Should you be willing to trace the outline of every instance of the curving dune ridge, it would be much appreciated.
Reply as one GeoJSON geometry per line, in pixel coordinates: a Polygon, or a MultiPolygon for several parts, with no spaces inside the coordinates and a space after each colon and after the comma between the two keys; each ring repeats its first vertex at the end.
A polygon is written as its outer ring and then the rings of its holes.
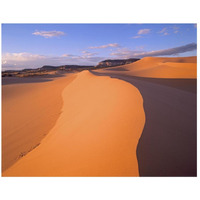
{"type": "Polygon", "coordinates": [[[22,158],[7,170],[3,172],[3,176],[139,176],[136,152],[136,148],[145,123],[145,116],[143,108],[143,100],[141,95],[137,88],[126,82],[108,77],[100,77],[93,75],[88,71],[84,71],[79,73],[73,82],[64,89],[62,95],[64,103],[61,114],[53,128],[39,146],[22,158]]]}
{"type": "Polygon", "coordinates": [[[134,63],[117,67],[113,67],[109,69],[105,69],[97,70],[93,73],[104,76],[108,75],[111,77],[120,79],[128,82],[138,88],[142,95],[144,102],[145,115],[146,119],[144,128],[138,144],[137,153],[140,176],[197,176],[197,129],[196,131],[197,123],[196,115],[197,109],[196,83],[197,81],[197,68],[196,57],[162,58],[146,57],[134,63]]]}
{"type": "Polygon", "coordinates": [[[197,78],[197,58],[198,57],[195,56],[191,57],[178,57],[174,58],[168,57],[146,57],[136,62],[118,67],[110,68],[111,69],[99,70],[100,71],[104,71],[108,72],[111,71],[115,71],[116,73],[142,77],[157,78],[197,78]]]}
{"type": "MultiPolygon", "coordinates": [[[[59,84],[59,89],[57,84],[51,84],[59,97],[62,90],[62,100],[63,104],[62,111],[53,127],[48,134],[37,147],[23,157],[7,170],[3,171],[3,176],[139,176],[196,176],[196,74],[197,68],[196,57],[162,58],[146,57],[137,62],[121,66],[98,70],[92,72],[84,71],[63,79],[59,84]]],[[[37,128],[30,131],[30,137],[34,136],[35,130],[40,130],[43,125],[38,122],[43,119],[45,123],[49,122],[48,115],[46,121],[43,111],[43,118],[37,119],[37,128]]],[[[9,134],[9,143],[18,147],[19,142],[9,134]]],[[[30,130],[30,126],[26,126],[22,134],[18,130],[20,138],[26,134],[26,130],[30,130]]],[[[34,113],[34,120],[40,109],[35,112],[32,108],[32,113],[34,113]]],[[[19,126],[24,125],[23,120],[27,117],[23,113],[23,119],[19,126]]],[[[49,91],[51,87],[47,82],[47,89],[44,91],[49,91]]],[[[39,92],[43,93],[44,89],[40,88],[39,92]]],[[[11,105],[16,100],[12,99],[11,105]]],[[[55,114],[60,113],[58,109],[55,114]]],[[[51,106],[50,101],[47,107],[51,106]]],[[[29,94],[27,98],[32,98],[29,94]]],[[[27,118],[28,121],[33,118],[27,118]]]]}

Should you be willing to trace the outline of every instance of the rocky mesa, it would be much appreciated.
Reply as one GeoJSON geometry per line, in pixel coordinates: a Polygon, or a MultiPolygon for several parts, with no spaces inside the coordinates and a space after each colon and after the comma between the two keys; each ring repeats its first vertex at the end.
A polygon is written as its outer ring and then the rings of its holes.
{"type": "Polygon", "coordinates": [[[110,67],[118,66],[132,63],[137,61],[141,59],[135,58],[131,58],[129,59],[120,59],[112,60],[110,59],[99,62],[98,65],[95,66],[95,68],[110,67]]]}

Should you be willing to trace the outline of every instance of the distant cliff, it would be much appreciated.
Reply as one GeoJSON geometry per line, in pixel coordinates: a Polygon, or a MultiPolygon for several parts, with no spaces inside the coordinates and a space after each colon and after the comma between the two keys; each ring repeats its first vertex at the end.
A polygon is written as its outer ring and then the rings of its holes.
{"type": "Polygon", "coordinates": [[[132,63],[137,61],[141,59],[133,58],[129,58],[131,59],[123,59],[109,60],[105,60],[98,63],[99,64],[94,67],[96,68],[107,67],[111,67],[123,65],[132,63]]]}

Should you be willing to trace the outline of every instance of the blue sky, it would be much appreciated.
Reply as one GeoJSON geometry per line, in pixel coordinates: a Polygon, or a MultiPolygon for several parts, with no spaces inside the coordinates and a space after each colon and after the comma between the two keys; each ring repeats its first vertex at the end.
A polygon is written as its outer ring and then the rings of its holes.
{"type": "Polygon", "coordinates": [[[95,65],[100,61],[107,59],[140,58],[147,56],[192,56],[196,55],[196,47],[197,39],[196,35],[197,29],[195,24],[2,24],[2,69],[12,69],[35,68],[40,67],[43,65],[54,65],[54,66],[66,64],[95,65]]]}

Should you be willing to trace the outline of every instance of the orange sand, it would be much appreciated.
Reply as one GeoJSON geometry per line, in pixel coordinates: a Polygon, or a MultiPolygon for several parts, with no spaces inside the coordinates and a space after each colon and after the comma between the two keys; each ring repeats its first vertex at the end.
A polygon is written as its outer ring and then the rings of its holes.
{"type": "Polygon", "coordinates": [[[139,141],[137,149],[137,154],[140,176],[196,176],[197,173],[196,140],[197,135],[196,130],[196,84],[197,70],[196,57],[174,58],[152,58],[148,57],[134,63],[121,66],[98,70],[93,70],[93,74],[105,76],[108,75],[113,78],[117,78],[128,82],[138,88],[144,100],[144,106],[146,119],[144,129],[139,141]]]}
{"type": "Polygon", "coordinates": [[[62,109],[62,113],[53,128],[49,133],[42,141],[40,145],[25,156],[3,173],[3,176],[138,176],[138,166],[136,154],[136,148],[145,123],[145,116],[143,108],[143,99],[138,89],[126,82],[108,77],[100,77],[93,75],[87,71],[83,71],[78,74],[77,78],[64,89],[62,95],[64,103],[62,109]]]}
{"type": "Polygon", "coordinates": [[[178,57],[174,58],[156,57],[146,57],[136,62],[118,67],[116,67],[108,69],[97,70],[97,71],[102,72],[112,72],[112,70],[117,70],[114,72],[117,74],[124,74],[134,76],[144,77],[159,78],[197,78],[197,58],[198,57],[195,56],[191,57],[178,57]],[[116,71],[120,68],[122,70],[118,71],[116,71]]]}
{"type": "MultiPolygon", "coordinates": [[[[2,172],[9,167],[18,160],[18,159],[26,154],[34,148],[40,143],[41,139],[45,137],[55,124],[60,114],[60,112],[63,103],[61,93],[65,86],[71,82],[75,77],[75,75],[68,75],[67,77],[55,79],[56,80],[45,82],[31,83],[15,84],[3,85],[2,88],[2,172]]],[[[26,81],[30,81],[35,78],[27,78],[26,81]]]]}

